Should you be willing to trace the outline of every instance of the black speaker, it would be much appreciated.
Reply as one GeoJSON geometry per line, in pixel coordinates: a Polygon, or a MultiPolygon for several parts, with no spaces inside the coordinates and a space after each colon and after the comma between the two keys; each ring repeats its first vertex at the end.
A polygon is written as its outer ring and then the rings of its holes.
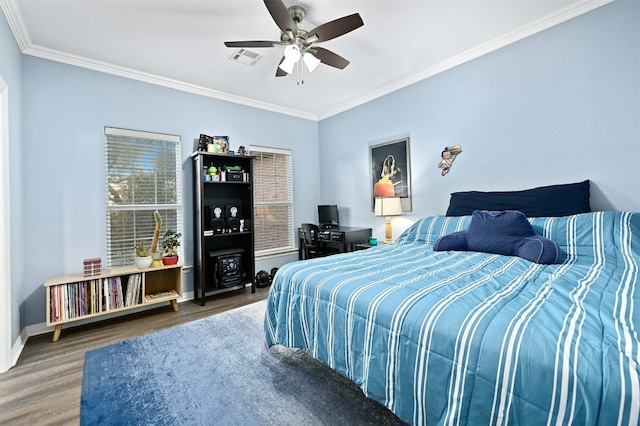
{"type": "Polygon", "coordinates": [[[215,276],[217,281],[217,285],[219,288],[223,288],[235,286],[241,283],[241,254],[231,254],[224,256],[219,256],[215,265],[215,276]]]}
{"type": "Polygon", "coordinates": [[[226,205],[225,208],[226,227],[232,232],[240,232],[240,210],[239,206],[235,205],[226,205]]]}
{"type": "Polygon", "coordinates": [[[208,269],[209,271],[213,265],[213,276],[214,286],[220,288],[224,288],[236,286],[241,284],[245,274],[242,269],[242,257],[243,249],[235,248],[237,249],[225,249],[208,251],[209,259],[212,263],[208,269]]]}
{"type": "Polygon", "coordinates": [[[223,207],[221,206],[210,206],[210,228],[216,233],[223,233],[226,226],[225,223],[223,207]]]}

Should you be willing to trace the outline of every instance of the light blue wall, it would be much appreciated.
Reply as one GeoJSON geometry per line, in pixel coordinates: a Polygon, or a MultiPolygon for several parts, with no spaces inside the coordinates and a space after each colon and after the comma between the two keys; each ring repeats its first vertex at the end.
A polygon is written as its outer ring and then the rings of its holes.
{"type": "Polygon", "coordinates": [[[383,233],[383,219],[374,217],[370,209],[368,144],[409,135],[414,209],[408,216],[393,222],[395,235],[418,217],[446,212],[450,192],[470,190],[515,190],[550,184],[574,182],[590,179],[592,183],[592,209],[640,210],[640,200],[637,189],[640,177],[640,2],[617,1],[455,68],[320,122],[321,181],[323,201],[336,203],[348,213],[349,225],[371,225],[379,238],[383,233]],[[464,152],[456,159],[449,175],[442,177],[437,166],[442,148],[460,144],[464,152]]]}
{"type": "MultiPolygon", "coordinates": [[[[83,259],[93,257],[106,258],[104,159],[104,126],[108,126],[180,135],[182,140],[185,263],[193,265],[193,231],[192,208],[192,169],[190,155],[196,148],[196,141],[200,133],[229,136],[232,150],[240,145],[264,145],[292,149],[294,158],[301,158],[294,165],[294,195],[302,207],[296,209],[301,216],[313,214],[313,207],[319,198],[319,184],[317,180],[317,159],[306,159],[306,153],[317,149],[317,122],[252,108],[33,57],[24,56],[24,143],[26,148],[24,168],[24,194],[25,252],[37,256],[37,264],[26,268],[23,282],[25,319],[23,325],[43,323],[45,295],[42,285],[50,276],[81,272],[83,259]]],[[[193,272],[185,276],[185,291],[193,291],[193,272]]],[[[280,266],[277,259],[271,259],[271,266],[280,266]]],[[[270,262],[263,262],[259,267],[267,268],[270,262]]]]}
{"type": "Polygon", "coordinates": [[[22,209],[23,186],[22,181],[22,158],[23,154],[22,125],[22,92],[23,80],[21,72],[22,66],[22,56],[4,15],[0,13],[0,75],[8,87],[9,168],[10,203],[7,207],[1,199],[2,207],[10,217],[10,242],[11,294],[11,341],[15,342],[22,328],[21,323],[24,313],[20,308],[24,293],[22,287],[16,284],[24,281],[22,264],[24,247],[22,209]]]}
{"type": "MultiPolygon", "coordinates": [[[[370,212],[368,145],[401,136],[411,136],[413,210],[407,217],[394,222],[394,235],[418,217],[445,212],[450,192],[462,190],[504,190],[592,179],[592,206],[597,209],[640,210],[635,190],[640,174],[636,165],[640,152],[640,33],[635,23],[640,22],[640,7],[637,2],[618,1],[409,87],[317,123],[27,56],[21,57],[4,19],[0,19],[0,74],[13,87],[11,114],[12,206],[12,295],[21,313],[19,323],[12,324],[13,336],[23,327],[44,322],[44,281],[51,276],[79,272],[84,257],[105,257],[104,125],[176,134],[183,140],[183,193],[185,208],[185,248],[193,246],[191,209],[191,167],[189,157],[199,133],[230,135],[232,148],[252,144],[291,148],[294,154],[295,223],[315,221],[317,203],[337,203],[343,224],[373,226],[375,235],[382,237],[383,221],[370,212]],[[443,146],[459,144],[464,150],[447,176],[441,177],[437,166],[443,146]]],[[[192,274],[185,276],[185,291],[193,290],[192,274]]],[[[276,266],[269,260],[258,263],[258,270],[276,266]]],[[[187,263],[193,262],[187,249],[187,263]]]]}

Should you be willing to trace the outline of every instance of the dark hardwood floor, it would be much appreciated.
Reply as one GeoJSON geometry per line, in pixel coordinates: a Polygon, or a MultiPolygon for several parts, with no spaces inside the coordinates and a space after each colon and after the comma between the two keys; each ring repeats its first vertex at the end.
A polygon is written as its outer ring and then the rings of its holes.
{"type": "Polygon", "coordinates": [[[101,347],[222,312],[267,298],[269,287],[261,289],[259,287],[254,295],[249,288],[208,298],[204,307],[194,301],[179,303],[179,312],[174,312],[169,303],[158,308],[78,327],[64,326],[59,342],[51,342],[52,333],[29,338],[23,351],[16,365],[6,373],[0,374],[0,425],[6,426],[11,425],[79,425],[81,387],[85,352],[101,347]]]}

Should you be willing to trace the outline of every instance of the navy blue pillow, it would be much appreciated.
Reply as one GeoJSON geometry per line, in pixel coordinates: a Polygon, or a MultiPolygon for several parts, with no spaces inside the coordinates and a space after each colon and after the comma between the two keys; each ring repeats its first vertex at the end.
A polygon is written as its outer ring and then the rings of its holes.
{"type": "Polygon", "coordinates": [[[521,211],[528,217],[566,216],[576,214],[590,212],[590,183],[588,179],[582,182],[567,184],[547,186],[520,191],[488,192],[472,191],[452,193],[446,216],[461,216],[470,215],[476,210],[489,210],[493,211],[514,210],[521,211]]]}
{"type": "Polygon", "coordinates": [[[520,257],[541,264],[547,264],[558,263],[561,251],[553,241],[537,235],[524,214],[518,211],[495,211],[477,210],[473,212],[471,222],[467,230],[454,233],[444,236],[437,240],[433,247],[435,251],[455,250],[460,251],[475,251],[520,257]]]}

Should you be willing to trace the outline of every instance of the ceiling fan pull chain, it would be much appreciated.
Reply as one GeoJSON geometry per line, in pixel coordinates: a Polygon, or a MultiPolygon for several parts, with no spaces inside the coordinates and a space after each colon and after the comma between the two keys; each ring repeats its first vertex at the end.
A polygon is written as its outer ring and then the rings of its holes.
{"type": "Polygon", "coordinates": [[[300,77],[298,84],[304,84],[304,67],[302,64],[302,58],[297,64],[300,77]]]}

